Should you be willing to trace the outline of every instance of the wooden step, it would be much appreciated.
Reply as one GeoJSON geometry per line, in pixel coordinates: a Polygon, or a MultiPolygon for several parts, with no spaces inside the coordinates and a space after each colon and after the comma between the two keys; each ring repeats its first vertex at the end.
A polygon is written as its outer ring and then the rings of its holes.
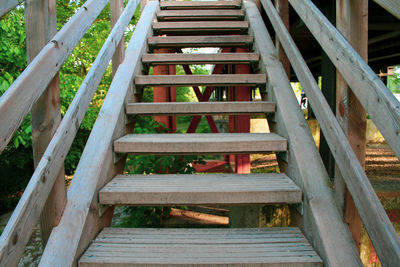
{"type": "Polygon", "coordinates": [[[254,39],[252,36],[244,35],[236,35],[228,36],[176,36],[148,37],[148,44],[150,49],[159,48],[179,48],[202,47],[250,47],[252,44],[254,39]]]}
{"type": "Polygon", "coordinates": [[[143,115],[206,115],[227,114],[232,115],[255,114],[271,113],[276,111],[276,104],[272,102],[266,102],[262,101],[252,102],[242,101],[244,102],[177,102],[155,103],[129,103],[126,107],[126,114],[143,115]]]}
{"type": "Polygon", "coordinates": [[[158,229],[110,228],[104,228],[79,260],[79,267],[106,266],[116,266],[120,267],[135,266],[178,266],[182,267],[189,266],[287,266],[318,267],[322,266],[322,261],[298,228],[227,229],[158,229]]]}
{"type": "Polygon", "coordinates": [[[241,1],[239,0],[235,0],[233,1],[164,1],[160,2],[160,8],[163,9],[175,10],[190,9],[237,9],[241,8],[241,1]]]}
{"type": "Polygon", "coordinates": [[[165,65],[200,64],[242,64],[255,63],[259,61],[259,54],[255,53],[227,53],[205,54],[174,54],[144,54],[142,57],[142,63],[149,65],[165,65]]]}
{"type": "Polygon", "coordinates": [[[221,154],[260,153],[278,151],[287,151],[287,141],[278,135],[271,133],[219,133],[217,134],[130,134],[118,139],[114,143],[114,151],[118,153],[151,154],[158,154],[162,155],[173,154],[177,155],[192,154],[221,154]]]}
{"type": "Polygon", "coordinates": [[[185,35],[194,35],[201,34],[205,35],[214,34],[221,34],[225,35],[234,34],[243,34],[247,32],[249,25],[248,21],[198,21],[194,22],[157,22],[153,23],[153,30],[154,34],[162,34],[185,35]]]}
{"type": "Polygon", "coordinates": [[[212,75],[149,75],[137,75],[135,78],[135,86],[140,87],[165,86],[163,87],[174,86],[178,87],[181,86],[252,86],[265,85],[266,81],[266,74],[228,74],[218,75],[214,74],[212,75]]]}
{"type": "Polygon", "coordinates": [[[271,173],[267,174],[250,174],[246,175],[234,174],[228,174],[186,175],[182,174],[174,175],[120,175],[116,177],[103,188],[99,193],[99,202],[102,204],[117,205],[191,205],[208,204],[225,205],[248,204],[292,203],[300,203],[302,199],[302,194],[300,188],[290,179],[284,174],[271,173]]]}
{"type": "Polygon", "coordinates": [[[190,20],[194,21],[207,20],[205,21],[218,20],[242,20],[244,17],[244,10],[160,10],[157,14],[158,21],[182,21],[180,20],[190,21],[190,20]]]}

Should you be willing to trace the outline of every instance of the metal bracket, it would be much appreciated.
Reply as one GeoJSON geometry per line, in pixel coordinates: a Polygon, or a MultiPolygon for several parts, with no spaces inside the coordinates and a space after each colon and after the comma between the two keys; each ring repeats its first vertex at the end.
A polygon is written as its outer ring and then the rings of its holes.
{"type": "Polygon", "coordinates": [[[303,215],[304,211],[303,202],[296,204],[293,205],[295,209],[299,212],[300,215],[303,215]]]}
{"type": "Polygon", "coordinates": [[[287,164],[289,161],[289,156],[287,151],[283,151],[285,152],[276,152],[276,156],[280,159],[286,162],[287,164]]]}
{"type": "Polygon", "coordinates": [[[110,209],[111,205],[106,205],[98,204],[98,216],[101,217],[105,214],[108,209],[109,207],[110,209]]]}
{"type": "Polygon", "coordinates": [[[113,163],[116,164],[122,159],[125,158],[126,155],[123,153],[119,153],[113,152],[113,163]]]}

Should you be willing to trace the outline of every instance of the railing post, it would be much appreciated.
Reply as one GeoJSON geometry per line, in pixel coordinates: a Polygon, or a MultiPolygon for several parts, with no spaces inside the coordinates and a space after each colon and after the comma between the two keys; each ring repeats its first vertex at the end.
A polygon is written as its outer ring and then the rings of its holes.
{"type": "MultiPolygon", "coordinates": [[[[34,163],[36,167],[61,120],[60,107],[59,78],[57,74],[43,94],[34,105],[31,111],[32,133],[32,142],[34,163]]],[[[27,41],[27,54],[29,64],[34,58],[47,43],[57,33],[56,4],[56,0],[26,0],[25,13],[27,41]]],[[[62,166],[59,171],[58,176],[41,215],[40,222],[41,234],[43,246],[46,244],[53,227],[59,223],[66,201],[66,193],[64,167],[62,166]]]]}
{"type": "MultiPolygon", "coordinates": [[[[290,27],[289,20],[289,5],[288,0],[275,0],[275,4],[277,11],[286,27],[289,31],[289,25],[290,27]]],[[[281,61],[287,75],[290,81],[290,74],[291,68],[289,60],[285,53],[283,48],[280,43],[279,39],[276,35],[275,41],[276,39],[276,43],[275,45],[278,51],[280,61],[281,61]]]]}
{"type": "MultiPolygon", "coordinates": [[[[338,72],[337,75],[337,86],[336,115],[341,126],[346,134],[353,149],[363,168],[365,163],[366,137],[366,113],[363,107],[357,98],[349,88],[345,80],[338,72]]],[[[338,0],[336,3],[336,22],[338,30],[343,34],[358,53],[366,60],[368,55],[368,0],[338,0]]],[[[336,197],[339,206],[339,210],[343,211],[343,215],[347,223],[358,248],[360,248],[362,232],[362,223],[352,198],[345,186],[343,179],[337,170],[335,179],[336,197]]]]}
{"type": "MultiPolygon", "coordinates": [[[[110,12],[111,28],[113,28],[116,23],[123,12],[124,9],[123,0],[111,0],[110,5],[110,12]]],[[[124,58],[125,54],[125,50],[124,37],[123,37],[118,45],[117,49],[116,50],[112,59],[112,76],[113,78],[120,64],[121,64],[124,58]]]]}

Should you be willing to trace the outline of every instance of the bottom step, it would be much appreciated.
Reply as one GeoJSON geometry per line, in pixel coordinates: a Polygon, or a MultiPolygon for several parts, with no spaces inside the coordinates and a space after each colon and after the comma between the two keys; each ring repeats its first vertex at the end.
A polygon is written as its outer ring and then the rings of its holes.
{"type": "Polygon", "coordinates": [[[81,258],[79,262],[79,267],[97,266],[217,266],[322,266],[322,261],[310,245],[298,228],[274,228],[252,229],[142,229],[120,228],[105,228],[94,241],[81,258]]]}

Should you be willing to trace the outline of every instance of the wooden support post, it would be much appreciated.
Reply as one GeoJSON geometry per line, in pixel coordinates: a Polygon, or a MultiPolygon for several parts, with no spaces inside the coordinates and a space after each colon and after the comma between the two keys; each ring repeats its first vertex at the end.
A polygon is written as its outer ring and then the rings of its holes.
{"type": "MultiPolygon", "coordinates": [[[[336,112],[338,120],[347,135],[349,142],[362,166],[364,167],[365,161],[366,133],[366,112],[356,97],[349,88],[346,82],[341,75],[337,72],[337,89],[336,112]]],[[[366,60],[368,55],[368,0],[340,0],[336,2],[336,22],[338,30],[343,34],[358,53],[366,60]]],[[[338,175],[335,178],[336,196],[340,210],[343,211],[344,216],[347,223],[358,248],[360,248],[362,229],[362,222],[352,199],[344,184],[343,178],[338,175]]]]}
{"type": "MultiPolygon", "coordinates": [[[[121,64],[124,58],[125,54],[124,36],[122,38],[116,49],[116,50],[112,59],[112,77],[114,77],[119,65],[121,64]]],[[[110,5],[110,10],[111,28],[113,28],[117,22],[119,18],[123,12],[124,9],[123,0],[111,0],[110,5]]]]}
{"type": "MultiPolygon", "coordinates": [[[[230,208],[230,216],[229,221],[231,227],[260,227],[260,206],[234,206],[230,208]]],[[[229,131],[239,133],[237,132],[250,133],[250,115],[237,115],[229,117],[229,131]]],[[[235,161],[235,172],[241,174],[250,173],[250,154],[246,154],[242,155],[229,155],[229,162],[235,161]]],[[[251,101],[251,87],[241,86],[239,87],[229,87],[229,101],[251,101]]],[[[235,64],[233,71],[237,74],[250,74],[251,70],[249,64],[235,64]]],[[[247,49],[241,48],[236,48],[236,53],[243,53],[247,52],[247,49]]]]}
{"type": "MultiPolygon", "coordinates": [[[[61,120],[60,107],[59,78],[57,74],[45,91],[31,109],[32,137],[32,142],[34,163],[36,167],[40,160],[61,120]]],[[[56,0],[31,0],[26,2],[25,11],[27,42],[27,54],[29,64],[34,58],[47,43],[57,32],[56,5],[56,0]]],[[[66,202],[66,190],[65,183],[64,166],[62,166],[59,171],[58,175],[52,190],[43,209],[40,220],[41,235],[43,246],[46,244],[53,227],[58,224],[63,212],[66,202]]]]}
{"type": "MultiPolygon", "coordinates": [[[[290,25],[289,22],[289,5],[288,0],[275,0],[275,4],[277,11],[281,18],[284,24],[288,30],[290,25]]],[[[290,81],[290,70],[291,72],[290,62],[287,56],[284,51],[283,47],[280,43],[278,36],[276,36],[275,41],[275,47],[277,48],[279,56],[280,61],[281,61],[287,75],[290,81]]]]}
{"type": "MultiPolygon", "coordinates": [[[[322,82],[322,86],[321,90],[327,101],[333,113],[335,113],[336,101],[336,68],[330,60],[326,54],[322,49],[321,72],[322,82]]],[[[319,151],[323,162],[330,178],[333,181],[335,174],[335,161],[333,156],[330,150],[326,139],[322,131],[320,129],[320,138],[319,151]]],[[[334,1],[325,1],[321,3],[321,10],[324,14],[330,21],[332,24],[336,24],[336,5],[334,1]]]]}

